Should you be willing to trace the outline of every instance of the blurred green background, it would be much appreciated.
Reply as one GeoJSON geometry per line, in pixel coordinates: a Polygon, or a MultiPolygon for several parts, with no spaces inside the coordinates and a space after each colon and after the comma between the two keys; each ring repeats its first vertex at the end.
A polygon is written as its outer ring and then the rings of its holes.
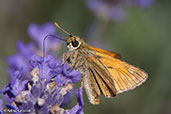
{"type": "Polygon", "coordinates": [[[123,22],[111,21],[104,21],[97,18],[85,5],[85,1],[79,0],[54,0],[48,1],[36,0],[0,0],[0,89],[9,82],[9,77],[7,73],[7,69],[8,65],[5,58],[16,53],[16,41],[21,40],[27,43],[32,40],[28,37],[27,28],[31,22],[34,22],[42,24],[51,21],[57,21],[66,29],[71,33],[83,37],[90,44],[107,50],[116,52],[121,54],[123,60],[127,61],[129,63],[144,69],[149,75],[148,81],[141,86],[131,91],[123,93],[112,99],[105,99],[102,95],[100,105],[93,106],[87,100],[85,92],[84,95],[85,106],[84,110],[85,114],[156,114],[171,114],[171,72],[170,74],[171,66],[171,11],[171,1],[167,0],[155,0],[153,4],[148,8],[141,8],[134,6],[127,7],[124,9],[127,14],[127,18],[123,22]],[[94,22],[96,22],[96,26],[92,28],[94,22]]]}

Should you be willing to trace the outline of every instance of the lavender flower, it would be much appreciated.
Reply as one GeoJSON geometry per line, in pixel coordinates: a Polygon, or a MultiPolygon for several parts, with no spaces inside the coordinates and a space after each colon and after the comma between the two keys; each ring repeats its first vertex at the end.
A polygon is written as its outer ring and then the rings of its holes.
{"type": "Polygon", "coordinates": [[[3,102],[0,98],[0,114],[4,114],[3,111],[3,102]]]}
{"type": "MultiPolygon", "coordinates": [[[[35,47],[33,44],[34,43],[30,43],[27,45],[26,46],[23,42],[19,41],[18,40],[17,45],[18,53],[7,58],[7,60],[10,65],[10,66],[8,70],[9,73],[13,72],[12,73],[17,70],[23,69],[23,72],[26,77],[29,77],[29,73],[31,69],[30,70],[29,63],[29,59],[35,52],[34,53],[35,47]]],[[[12,78],[12,76],[14,74],[10,74],[12,78]]]]}
{"type": "Polygon", "coordinates": [[[67,68],[66,64],[63,66],[61,66],[61,62],[58,61],[60,60],[56,60],[53,56],[47,56],[43,58],[39,56],[34,55],[31,57],[30,66],[31,64],[32,68],[36,68],[40,69],[40,74],[41,78],[46,78],[49,82],[51,78],[55,78],[54,79],[57,83],[60,87],[61,86],[65,85],[66,81],[68,83],[75,83],[79,81],[81,77],[80,73],[76,71],[72,70],[74,71],[67,71],[68,67],[67,68]]]}
{"type": "MultiPolygon", "coordinates": [[[[64,86],[66,82],[67,83],[76,83],[80,80],[81,76],[82,75],[78,72],[73,70],[74,71],[67,71],[68,68],[66,64],[63,65],[65,66],[61,66],[61,61],[57,60],[52,56],[47,56],[44,58],[34,55],[31,58],[30,65],[31,63],[32,68],[39,68],[40,70],[40,74],[41,78],[46,78],[49,82],[52,77],[55,81],[56,81],[58,86],[64,86]]],[[[65,104],[72,98],[73,92],[73,88],[70,93],[69,93],[64,96],[65,98],[63,104],[65,104]]]]}
{"type": "MultiPolygon", "coordinates": [[[[35,23],[30,24],[30,26],[28,28],[28,33],[32,38],[32,39],[36,41],[36,45],[37,44],[39,49],[42,50],[43,48],[43,39],[44,39],[46,35],[52,34],[53,35],[60,36],[59,33],[55,32],[57,31],[55,26],[53,25],[55,24],[48,22],[50,23],[46,23],[42,25],[39,25],[35,23]]],[[[57,39],[51,38],[50,38],[46,40],[46,48],[45,46],[46,51],[50,53],[51,51],[51,54],[58,51],[60,46],[60,43],[62,42],[55,40],[57,39]]]]}
{"type": "Polygon", "coordinates": [[[146,8],[150,6],[151,6],[154,1],[155,0],[134,0],[134,2],[135,4],[140,6],[141,7],[146,8]]]}
{"type": "Polygon", "coordinates": [[[20,80],[22,79],[22,70],[18,71],[13,72],[13,76],[12,74],[11,79],[10,83],[0,92],[3,93],[5,96],[4,95],[5,101],[10,102],[12,102],[16,96],[18,96],[23,89],[25,85],[25,84],[29,81],[25,80],[21,82],[20,80]]]}
{"type": "Polygon", "coordinates": [[[78,102],[76,106],[72,108],[69,112],[69,114],[84,114],[82,106],[83,108],[84,104],[82,97],[82,92],[83,92],[82,88],[79,87],[76,92],[77,99],[77,103],[78,102]]]}
{"type": "Polygon", "coordinates": [[[32,113],[43,113],[47,114],[51,113],[53,114],[58,113],[62,113],[77,114],[78,112],[82,112],[84,104],[82,98],[81,93],[82,95],[82,90],[80,87],[77,91],[76,94],[78,102],[76,106],[72,109],[70,110],[66,110],[60,107],[64,99],[64,96],[73,89],[73,84],[75,81],[76,83],[75,78],[79,78],[76,80],[79,81],[80,77],[81,77],[79,73],[75,71],[71,71],[71,74],[65,75],[65,69],[67,67],[59,65],[56,59],[51,56],[46,56],[45,58],[41,58],[40,56],[33,55],[31,58],[30,63],[33,69],[31,73],[31,80],[22,80],[23,74],[22,76],[22,71],[18,71],[14,72],[13,77],[15,78],[12,78],[10,83],[0,92],[4,94],[5,95],[7,95],[10,102],[9,103],[11,104],[6,105],[7,107],[8,108],[13,110],[24,111],[32,113]],[[59,79],[60,81],[56,80],[59,79]],[[58,70],[53,70],[56,69],[58,70]],[[74,76],[74,81],[73,79],[74,76]]]}
{"type": "MultiPolygon", "coordinates": [[[[49,30],[49,33],[53,33],[54,28],[50,25],[46,24],[38,30],[39,27],[36,27],[36,24],[32,24],[29,28],[30,33],[36,40],[38,46],[36,46],[32,43],[25,45],[21,41],[17,42],[18,53],[12,56],[8,57],[7,61],[11,65],[8,71],[11,77],[10,79],[10,83],[3,88],[0,92],[3,96],[3,100],[7,103],[4,111],[8,113],[11,112],[12,114],[35,113],[54,114],[58,113],[65,114],[79,114],[83,113],[83,107],[84,105],[82,97],[82,88],[78,88],[76,91],[77,103],[72,109],[64,109],[60,107],[63,104],[68,102],[72,98],[74,91],[73,84],[79,81],[81,77],[80,73],[76,71],[67,71],[68,67],[65,63],[62,67],[61,64],[61,60],[54,57],[53,58],[53,54],[45,57],[41,57],[41,41],[37,35],[44,33],[44,30],[49,30]]],[[[52,49],[54,45],[60,45],[60,42],[49,40],[54,44],[47,47],[48,49],[47,51],[51,53],[55,53],[53,49],[52,49]]],[[[0,109],[2,109],[2,102],[0,99],[0,109]]]]}
{"type": "Polygon", "coordinates": [[[87,8],[91,11],[99,18],[103,20],[113,20],[119,22],[121,22],[125,20],[126,14],[124,10],[124,8],[132,4],[135,4],[141,7],[144,7],[145,8],[150,6],[153,2],[153,0],[85,0],[87,8]]]}

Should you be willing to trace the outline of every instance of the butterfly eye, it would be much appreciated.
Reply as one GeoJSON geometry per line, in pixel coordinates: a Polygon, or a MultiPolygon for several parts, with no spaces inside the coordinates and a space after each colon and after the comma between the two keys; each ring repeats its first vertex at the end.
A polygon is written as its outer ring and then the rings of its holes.
{"type": "Polygon", "coordinates": [[[73,42],[72,40],[72,45],[73,47],[77,47],[79,44],[79,42],[75,40],[73,42]]]}

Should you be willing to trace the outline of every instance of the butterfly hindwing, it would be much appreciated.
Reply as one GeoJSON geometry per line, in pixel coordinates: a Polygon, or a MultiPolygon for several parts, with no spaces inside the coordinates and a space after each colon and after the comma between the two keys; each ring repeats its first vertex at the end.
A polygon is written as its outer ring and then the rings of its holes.
{"type": "Polygon", "coordinates": [[[104,65],[100,63],[96,57],[89,57],[87,58],[89,66],[89,70],[87,71],[91,72],[91,76],[93,76],[95,78],[96,82],[97,83],[102,94],[106,97],[112,97],[116,96],[116,91],[117,93],[115,86],[114,87],[114,82],[112,78],[107,70],[104,65]]]}
{"type": "Polygon", "coordinates": [[[96,83],[96,78],[95,80],[94,74],[91,74],[93,73],[89,70],[86,75],[85,74],[83,78],[85,90],[87,94],[88,98],[90,102],[90,103],[95,104],[99,104],[100,89],[99,88],[98,83],[96,83]]]}

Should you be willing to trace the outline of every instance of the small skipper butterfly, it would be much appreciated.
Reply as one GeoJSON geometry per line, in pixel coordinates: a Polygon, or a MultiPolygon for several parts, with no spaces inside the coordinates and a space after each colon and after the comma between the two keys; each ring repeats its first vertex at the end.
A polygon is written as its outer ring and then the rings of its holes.
{"type": "Polygon", "coordinates": [[[114,97],[120,93],[133,89],[138,86],[145,82],[148,76],[146,72],[141,69],[127,63],[121,60],[119,54],[96,48],[87,44],[83,39],[78,36],[74,36],[70,34],[62,28],[61,28],[57,22],[54,22],[56,26],[70,36],[66,39],[67,40],[55,37],[58,39],[66,41],[68,50],[68,53],[64,53],[63,55],[62,62],[63,65],[65,61],[68,65],[70,70],[74,69],[80,72],[82,75],[81,87],[84,87],[86,91],[90,103],[95,104],[99,104],[99,98],[100,94],[101,94],[108,98],[114,97]]]}

